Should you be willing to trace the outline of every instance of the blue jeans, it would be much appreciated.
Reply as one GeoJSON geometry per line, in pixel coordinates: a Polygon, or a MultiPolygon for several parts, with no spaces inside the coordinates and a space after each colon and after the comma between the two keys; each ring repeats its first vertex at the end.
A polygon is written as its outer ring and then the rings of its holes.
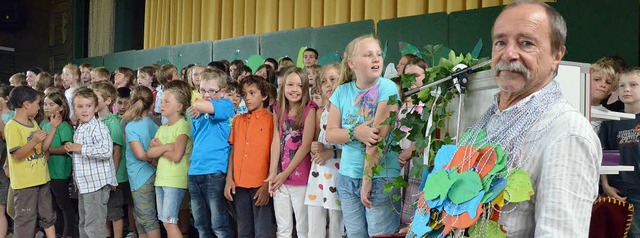
{"type": "Polygon", "coordinates": [[[191,206],[194,219],[194,224],[201,238],[218,236],[217,237],[231,237],[229,225],[230,216],[226,207],[226,199],[223,194],[226,181],[226,174],[222,173],[214,173],[216,174],[196,175],[188,175],[188,189],[191,196],[191,206]]]}
{"type": "Polygon", "coordinates": [[[354,238],[367,237],[377,235],[394,233],[398,231],[400,227],[400,201],[394,201],[393,196],[400,193],[400,188],[395,188],[389,193],[383,193],[385,183],[393,181],[393,178],[374,178],[372,182],[372,189],[369,198],[372,204],[372,208],[366,208],[361,202],[360,192],[362,184],[362,179],[356,179],[342,175],[338,175],[338,181],[337,192],[342,204],[343,221],[347,232],[347,237],[354,238]]]}
{"type": "Polygon", "coordinates": [[[630,192],[625,193],[625,194],[627,198],[627,202],[631,203],[634,207],[634,208],[631,225],[629,231],[628,237],[633,238],[639,238],[640,236],[640,195],[636,195],[635,193],[631,192],[630,192]]]}

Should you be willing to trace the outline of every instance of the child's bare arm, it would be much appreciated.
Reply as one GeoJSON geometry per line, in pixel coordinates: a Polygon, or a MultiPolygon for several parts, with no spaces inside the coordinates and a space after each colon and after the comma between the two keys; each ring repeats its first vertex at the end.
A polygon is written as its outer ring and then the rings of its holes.
{"type": "Polygon", "coordinates": [[[180,134],[176,139],[175,143],[171,144],[165,144],[164,146],[168,147],[168,150],[163,153],[162,155],[166,158],[174,162],[180,162],[185,153],[187,143],[188,139],[188,136],[184,134],[180,134]]]}
{"type": "Polygon", "coordinates": [[[118,167],[121,159],[122,148],[120,145],[116,144],[114,144],[113,149],[113,155],[114,165],[115,171],[118,171],[118,167]]]}
{"type": "Polygon", "coordinates": [[[55,135],[58,127],[61,124],[62,120],[60,113],[56,113],[56,114],[50,117],[50,129],[45,140],[44,141],[43,145],[44,151],[48,151],[55,135]]]}
{"type": "Polygon", "coordinates": [[[148,158],[152,158],[154,159],[158,158],[164,154],[166,152],[171,149],[169,146],[164,145],[160,142],[158,138],[153,138],[150,143],[150,145],[147,150],[146,155],[148,158]]]}
{"type": "Polygon", "coordinates": [[[192,108],[196,110],[200,113],[204,113],[213,114],[215,113],[215,110],[213,104],[209,101],[202,99],[198,100],[196,100],[192,106],[192,108]]]}
{"type": "Polygon", "coordinates": [[[152,162],[154,160],[151,158],[147,157],[147,152],[145,152],[143,148],[141,143],[138,141],[131,141],[133,142],[129,142],[129,144],[135,156],[140,160],[152,162]]]}

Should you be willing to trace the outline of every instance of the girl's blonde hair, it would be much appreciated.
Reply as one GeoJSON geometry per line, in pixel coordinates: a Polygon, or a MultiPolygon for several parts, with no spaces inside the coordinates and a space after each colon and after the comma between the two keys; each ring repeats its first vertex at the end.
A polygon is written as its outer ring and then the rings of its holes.
{"type": "MultiPolygon", "coordinates": [[[[188,81],[189,85],[194,89],[192,90],[199,90],[199,85],[195,85],[195,83],[193,83],[193,79],[195,72],[196,68],[199,68],[206,69],[206,67],[200,65],[196,65],[188,69],[188,81]]],[[[200,79],[200,84],[202,81],[202,73],[204,72],[201,72],[200,79]]]]}
{"type": "Polygon", "coordinates": [[[309,89],[309,82],[308,77],[304,69],[295,67],[290,69],[285,73],[284,78],[284,82],[280,86],[278,101],[277,119],[279,123],[277,125],[279,129],[282,124],[287,116],[289,111],[292,109],[293,105],[291,105],[285,96],[285,87],[287,83],[286,81],[290,74],[294,74],[301,78],[302,85],[301,100],[297,106],[296,104],[297,114],[295,119],[293,128],[297,129],[302,127],[304,123],[303,118],[304,110],[310,100],[309,89]]]}
{"type": "Polygon", "coordinates": [[[69,63],[63,67],[63,71],[66,70],[68,70],[75,78],[76,76],[75,81],[78,83],[80,83],[81,79],[80,80],[81,73],[80,69],[77,65],[69,63]]]}
{"type": "Polygon", "coordinates": [[[125,119],[132,121],[134,120],[138,120],[148,115],[148,110],[150,110],[152,105],[154,102],[153,92],[148,88],[144,86],[134,86],[131,96],[131,105],[129,109],[125,113],[122,117],[125,119]]]}
{"type": "Polygon", "coordinates": [[[173,94],[177,102],[183,105],[183,109],[180,113],[181,116],[186,117],[186,110],[190,105],[191,98],[192,92],[190,87],[187,82],[179,80],[172,80],[165,85],[165,93],[169,92],[173,94]]]}
{"type": "Polygon", "coordinates": [[[16,81],[16,82],[18,85],[19,86],[27,86],[26,76],[22,73],[15,73],[10,77],[9,82],[16,81]]]}
{"type": "Polygon", "coordinates": [[[591,65],[591,69],[592,73],[594,72],[598,72],[602,74],[605,78],[605,80],[607,79],[611,80],[612,86],[613,84],[613,89],[616,89],[618,86],[618,78],[615,71],[614,67],[610,65],[600,61],[597,62],[591,65]]]}
{"type": "Polygon", "coordinates": [[[372,35],[368,33],[368,35],[359,36],[350,42],[345,49],[342,60],[341,65],[341,70],[340,77],[336,85],[340,85],[351,82],[351,81],[355,80],[355,76],[353,70],[348,66],[348,61],[354,57],[356,49],[358,45],[362,40],[371,38],[375,40],[380,44],[378,40],[372,35]]]}
{"type": "MultiPolygon", "coordinates": [[[[316,88],[321,88],[322,86],[322,79],[325,73],[329,71],[331,69],[335,69],[340,73],[341,68],[340,64],[336,63],[329,63],[331,64],[324,65],[320,71],[319,75],[315,78],[316,84],[316,88]]],[[[335,84],[334,83],[333,88],[336,88],[337,84],[335,84]]],[[[322,93],[320,89],[320,94],[322,93]]]]}

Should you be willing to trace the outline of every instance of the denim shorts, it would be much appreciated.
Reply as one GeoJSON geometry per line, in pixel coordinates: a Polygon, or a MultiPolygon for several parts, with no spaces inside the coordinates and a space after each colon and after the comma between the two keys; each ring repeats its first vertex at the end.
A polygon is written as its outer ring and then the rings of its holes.
{"type": "Polygon", "coordinates": [[[164,223],[178,224],[178,217],[181,203],[186,192],[186,189],[160,186],[155,187],[158,216],[158,219],[164,223]]]}

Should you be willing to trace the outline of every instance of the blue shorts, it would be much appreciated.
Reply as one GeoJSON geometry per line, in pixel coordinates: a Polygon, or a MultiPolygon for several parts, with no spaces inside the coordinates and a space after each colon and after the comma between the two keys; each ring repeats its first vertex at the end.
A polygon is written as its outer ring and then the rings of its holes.
{"type": "Polygon", "coordinates": [[[169,187],[157,186],[155,187],[158,216],[158,219],[164,223],[178,224],[178,217],[181,203],[186,192],[186,189],[169,187]]]}

